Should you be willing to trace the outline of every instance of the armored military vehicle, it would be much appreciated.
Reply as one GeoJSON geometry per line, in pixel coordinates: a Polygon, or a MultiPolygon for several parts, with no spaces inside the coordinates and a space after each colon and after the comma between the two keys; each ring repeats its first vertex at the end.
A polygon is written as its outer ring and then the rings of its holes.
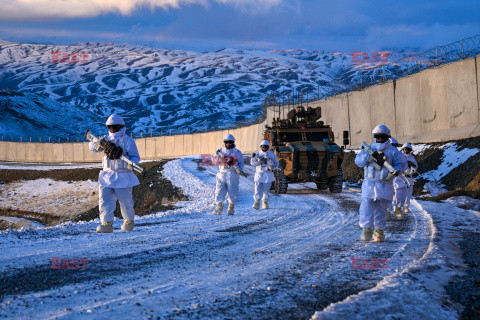
{"type": "MultiPolygon", "coordinates": [[[[287,193],[288,183],[315,182],[318,189],[328,189],[333,193],[340,193],[342,189],[343,178],[341,166],[344,158],[343,149],[334,142],[334,135],[331,127],[320,121],[321,115],[321,108],[306,108],[300,106],[293,109],[288,112],[286,119],[274,118],[271,127],[266,127],[263,138],[270,142],[272,149],[278,157],[280,170],[274,170],[276,181],[271,185],[274,192],[278,194],[287,193]]],[[[344,131],[344,144],[348,144],[348,131],[344,131]]]]}

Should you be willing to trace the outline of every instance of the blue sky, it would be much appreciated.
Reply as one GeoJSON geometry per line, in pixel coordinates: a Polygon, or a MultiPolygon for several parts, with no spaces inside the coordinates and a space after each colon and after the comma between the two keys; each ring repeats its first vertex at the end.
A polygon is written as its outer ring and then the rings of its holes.
{"type": "Polygon", "coordinates": [[[338,52],[389,50],[424,50],[475,35],[480,33],[480,0],[450,1],[434,0],[378,1],[352,0],[321,1],[305,0],[0,0],[0,39],[11,41],[68,44],[82,41],[125,42],[136,44],[143,44],[172,49],[184,49],[196,51],[209,51],[227,47],[264,50],[283,49],[318,49],[338,52]]]}

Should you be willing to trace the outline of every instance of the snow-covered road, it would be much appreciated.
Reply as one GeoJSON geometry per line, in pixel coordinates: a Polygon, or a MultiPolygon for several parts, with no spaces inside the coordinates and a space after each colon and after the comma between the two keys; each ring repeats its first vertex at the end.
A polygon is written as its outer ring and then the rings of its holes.
{"type": "MultiPolygon", "coordinates": [[[[309,184],[289,186],[289,195],[271,195],[270,210],[252,210],[253,168],[245,167],[250,176],[241,178],[239,202],[234,216],[215,216],[211,214],[216,170],[212,167],[201,167],[199,158],[190,157],[172,161],[165,165],[163,175],[185,191],[192,201],[185,201],[175,210],[138,218],[135,231],[131,233],[94,234],[96,222],[69,224],[43,229],[30,229],[0,233],[0,300],[0,316],[20,318],[80,318],[103,319],[114,317],[208,319],[242,318],[253,319],[308,318],[315,314],[315,318],[343,318],[349,314],[361,316],[363,306],[366,314],[377,311],[379,316],[389,312],[401,316],[423,313],[423,318],[433,318],[432,309],[439,319],[457,315],[453,306],[445,305],[440,288],[430,286],[428,281],[438,283],[454,274],[447,266],[448,254],[441,252],[439,236],[431,216],[419,203],[415,202],[413,212],[406,221],[390,223],[386,231],[387,241],[381,244],[359,242],[358,218],[359,194],[355,189],[336,195],[318,191],[309,184]],[[56,270],[51,268],[53,256],[65,259],[88,259],[87,269],[56,270]],[[417,292],[417,301],[406,311],[398,304],[410,299],[408,292],[417,292]],[[415,282],[411,277],[425,277],[431,280],[415,282]],[[377,265],[374,259],[389,259],[377,265]],[[434,263],[436,268],[424,269],[430,263],[434,263]]],[[[117,220],[114,226],[119,229],[121,222],[117,220]]]]}

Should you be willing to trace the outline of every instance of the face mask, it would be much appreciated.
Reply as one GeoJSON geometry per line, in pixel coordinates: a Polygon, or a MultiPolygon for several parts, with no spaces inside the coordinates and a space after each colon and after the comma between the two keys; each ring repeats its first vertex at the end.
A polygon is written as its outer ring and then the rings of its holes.
{"type": "Polygon", "coordinates": [[[380,143],[376,142],[376,145],[375,143],[376,148],[378,151],[382,151],[388,146],[388,142],[380,143]]]}
{"type": "Polygon", "coordinates": [[[120,131],[112,133],[113,132],[109,132],[109,136],[115,139],[119,138],[120,137],[126,132],[126,128],[122,128],[121,130],[120,128],[120,131]]]}

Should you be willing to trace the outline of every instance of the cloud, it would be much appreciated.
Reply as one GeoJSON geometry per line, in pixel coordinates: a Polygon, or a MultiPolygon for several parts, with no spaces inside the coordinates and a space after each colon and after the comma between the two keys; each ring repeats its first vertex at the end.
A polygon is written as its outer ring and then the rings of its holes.
{"type": "Polygon", "coordinates": [[[204,6],[208,6],[210,2],[220,3],[233,6],[244,11],[248,11],[254,13],[261,11],[267,10],[272,7],[280,4],[283,0],[67,0],[0,0],[0,19],[7,20],[20,20],[37,19],[60,18],[87,18],[109,13],[115,13],[123,15],[129,15],[137,9],[146,7],[152,10],[159,8],[166,10],[192,4],[198,4],[204,6]]]}

